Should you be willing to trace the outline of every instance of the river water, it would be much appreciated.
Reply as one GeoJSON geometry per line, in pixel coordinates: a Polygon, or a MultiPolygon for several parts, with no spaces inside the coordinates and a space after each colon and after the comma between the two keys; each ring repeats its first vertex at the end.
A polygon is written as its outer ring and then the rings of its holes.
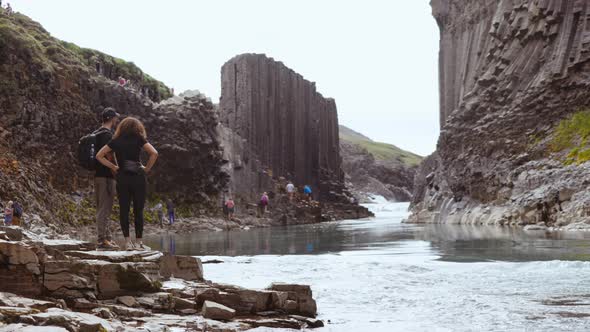
{"type": "Polygon", "coordinates": [[[146,240],[153,248],[201,257],[204,261],[218,259],[222,264],[205,264],[205,278],[252,288],[264,288],[274,281],[307,284],[311,286],[318,304],[319,316],[327,325],[317,331],[590,331],[590,261],[590,233],[565,233],[525,232],[521,229],[475,226],[439,225],[409,225],[401,222],[407,215],[407,203],[389,203],[382,200],[367,206],[377,215],[373,219],[238,231],[160,236],[146,240]]]}

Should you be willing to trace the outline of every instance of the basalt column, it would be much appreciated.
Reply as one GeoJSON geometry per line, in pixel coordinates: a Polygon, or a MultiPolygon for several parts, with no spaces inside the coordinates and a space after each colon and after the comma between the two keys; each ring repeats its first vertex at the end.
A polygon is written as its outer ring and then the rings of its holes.
{"type": "Polygon", "coordinates": [[[296,186],[311,185],[318,198],[325,201],[334,200],[343,190],[343,176],[339,151],[338,122],[335,100],[324,97],[316,91],[315,83],[308,81],[282,63],[260,54],[244,54],[235,57],[227,62],[222,68],[222,95],[220,103],[220,118],[224,128],[225,149],[232,173],[231,190],[237,194],[250,195],[257,195],[262,191],[271,190],[273,181],[283,177],[294,182],[296,186]]]}

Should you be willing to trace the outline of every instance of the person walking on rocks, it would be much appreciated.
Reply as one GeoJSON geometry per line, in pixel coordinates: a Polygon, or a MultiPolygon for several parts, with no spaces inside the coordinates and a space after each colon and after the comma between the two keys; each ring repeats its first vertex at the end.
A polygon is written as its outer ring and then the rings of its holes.
{"type": "Polygon", "coordinates": [[[268,204],[269,204],[269,198],[267,192],[264,192],[262,196],[261,197],[260,203],[261,211],[261,215],[263,215],[266,213],[268,204]]]}
{"type": "MultiPolygon", "coordinates": [[[[99,249],[114,249],[118,247],[112,240],[112,232],[110,222],[110,217],[114,202],[116,190],[116,185],[113,172],[106,166],[99,162],[96,166],[94,181],[94,186],[96,205],[96,224],[99,249]]],[[[119,115],[113,108],[107,107],[102,111],[102,125],[96,132],[96,151],[101,150],[104,146],[110,142],[113,136],[113,131],[117,126],[119,119],[119,115]]],[[[104,155],[110,162],[117,164],[114,158],[112,152],[104,155]]]]}
{"type": "Polygon", "coordinates": [[[292,201],[294,195],[295,189],[295,187],[291,181],[289,181],[286,187],[287,194],[288,194],[289,201],[292,201]]]}
{"type": "Polygon", "coordinates": [[[235,203],[232,198],[231,195],[225,203],[225,206],[227,210],[228,220],[233,220],[235,209],[235,203]]]}
{"type": "Polygon", "coordinates": [[[11,201],[9,201],[6,206],[4,210],[4,223],[6,226],[10,226],[12,225],[13,209],[13,202],[11,201]]]}
{"type": "Polygon", "coordinates": [[[172,225],[175,221],[175,208],[174,204],[171,199],[168,199],[166,204],[167,206],[168,217],[169,221],[169,225],[172,225]]]}
{"type": "Polygon", "coordinates": [[[118,196],[120,208],[120,224],[125,240],[125,250],[134,250],[136,246],[130,239],[129,228],[129,215],[131,203],[133,203],[136,240],[138,249],[146,249],[142,243],[144,220],[144,209],[146,197],[147,181],[146,176],[152,169],[156,162],[158,155],[157,150],[148,142],[145,128],[141,121],[132,117],[128,117],[119,124],[112,140],[99,151],[96,158],[101,163],[113,171],[116,175],[118,196]],[[142,149],[148,153],[149,159],[145,168],[140,161],[140,156],[142,149]],[[108,160],[105,156],[113,150],[120,167],[108,160]]]}

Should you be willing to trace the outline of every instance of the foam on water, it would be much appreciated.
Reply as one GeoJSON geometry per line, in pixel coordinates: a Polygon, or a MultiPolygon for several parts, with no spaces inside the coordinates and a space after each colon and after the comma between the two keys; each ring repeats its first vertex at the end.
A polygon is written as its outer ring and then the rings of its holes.
{"type": "MultiPolygon", "coordinates": [[[[274,281],[310,284],[318,303],[319,317],[329,323],[321,331],[582,331],[590,329],[590,319],[582,317],[590,312],[587,305],[564,305],[559,301],[565,298],[579,304],[588,304],[590,295],[590,263],[578,261],[543,261],[515,262],[497,261],[461,263],[441,260],[439,251],[428,241],[407,239],[381,243],[377,246],[368,246],[342,252],[317,255],[267,255],[227,257],[207,257],[203,259],[221,259],[225,264],[205,265],[205,278],[248,287],[264,288],[274,281]]],[[[401,219],[407,215],[407,203],[387,203],[377,199],[375,203],[366,205],[378,216],[371,221],[343,221],[343,227],[357,227],[359,232],[368,232],[374,226],[382,231],[388,227],[399,228],[401,219]]]]}

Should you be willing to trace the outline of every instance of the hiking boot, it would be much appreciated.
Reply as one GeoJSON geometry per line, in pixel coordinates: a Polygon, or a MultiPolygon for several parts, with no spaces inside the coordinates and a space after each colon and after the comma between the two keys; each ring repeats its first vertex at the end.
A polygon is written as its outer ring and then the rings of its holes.
{"type": "Polygon", "coordinates": [[[135,249],[134,244],[132,242],[128,242],[125,247],[125,250],[128,251],[134,251],[135,249]]]}

